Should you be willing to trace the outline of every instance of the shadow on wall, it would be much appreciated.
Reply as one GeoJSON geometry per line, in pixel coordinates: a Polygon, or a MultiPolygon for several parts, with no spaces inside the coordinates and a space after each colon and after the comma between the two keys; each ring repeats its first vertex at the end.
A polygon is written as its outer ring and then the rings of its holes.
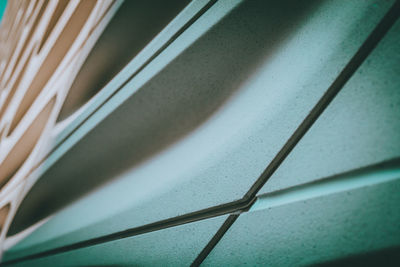
{"type": "Polygon", "coordinates": [[[7,235],[13,235],[81,197],[95,188],[111,180],[123,171],[132,168],[185,136],[204,122],[236,92],[259,65],[274,55],[274,51],[298,28],[302,21],[318,7],[319,2],[315,1],[302,2],[296,1],[247,1],[235,9],[174,60],[98,125],[46,172],[26,197],[20,207],[7,235]]]}
{"type": "Polygon", "coordinates": [[[329,267],[340,266],[347,267],[360,266],[364,267],[383,266],[391,267],[400,266],[400,247],[395,247],[393,248],[374,251],[363,254],[352,255],[348,257],[334,260],[329,262],[318,264],[318,266],[325,267],[329,267]]]}
{"type": "Polygon", "coordinates": [[[168,1],[160,0],[150,0],[148,1],[125,1],[121,6],[102,34],[99,40],[93,48],[72,85],[67,97],[59,114],[58,121],[62,120],[69,116],[88,101],[92,97],[102,88],[135,56],[149,43],[176,14],[188,4],[189,0],[172,0],[168,1]]]}

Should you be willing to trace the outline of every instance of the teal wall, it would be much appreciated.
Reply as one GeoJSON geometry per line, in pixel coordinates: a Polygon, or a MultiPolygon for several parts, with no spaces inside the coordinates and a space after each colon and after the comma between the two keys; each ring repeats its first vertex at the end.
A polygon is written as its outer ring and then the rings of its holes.
{"type": "Polygon", "coordinates": [[[4,14],[5,9],[7,4],[7,0],[0,0],[0,23],[1,21],[1,20],[4,14]]]}
{"type": "Polygon", "coordinates": [[[21,205],[28,211],[36,211],[18,218],[35,221],[41,218],[39,213],[52,205],[59,205],[54,216],[29,236],[6,252],[3,260],[12,261],[27,257],[28,261],[19,262],[20,266],[52,266],[63,263],[68,265],[185,266],[203,260],[204,266],[286,266],[352,263],[362,266],[377,259],[387,265],[399,263],[400,231],[400,75],[400,22],[393,20],[378,31],[373,31],[391,9],[394,1],[242,1],[220,0],[212,4],[208,1],[194,1],[114,78],[84,112],[62,132],[54,151],[36,171],[42,177],[21,205]],[[335,85],[339,91],[325,107],[320,103],[335,85]],[[365,57],[358,55],[361,46],[365,57]],[[304,134],[295,142],[300,130],[304,134]],[[380,41],[371,47],[371,41],[380,41]]]}

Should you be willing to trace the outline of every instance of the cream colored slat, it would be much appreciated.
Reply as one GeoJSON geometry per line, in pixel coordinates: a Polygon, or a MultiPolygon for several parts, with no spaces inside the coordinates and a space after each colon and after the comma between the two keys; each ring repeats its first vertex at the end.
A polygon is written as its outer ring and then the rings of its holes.
{"type": "Polygon", "coordinates": [[[4,153],[2,158],[0,160],[0,186],[6,184],[19,169],[26,160],[31,153],[39,139],[50,115],[55,103],[55,98],[45,104],[46,105],[37,115],[29,126],[19,132],[20,135],[13,138],[9,138],[9,140],[3,140],[1,147],[2,151],[8,151],[8,153],[4,153]]]}
{"type": "MultiPolygon", "coordinates": [[[[29,24],[27,19],[22,18],[17,34],[18,34],[18,38],[17,38],[13,48],[13,52],[10,54],[10,58],[8,62],[4,73],[2,74],[3,76],[1,79],[1,85],[3,88],[6,87],[10,80],[13,73],[15,73],[16,64],[18,64],[20,60],[21,56],[25,51],[31,36],[30,32],[35,29],[32,29],[32,23],[29,24]]],[[[27,14],[27,7],[24,13],[27,14]]],[[[43,5],[44,7],[47,5],[43,5]]],[[[34,14],[31,15],[34,16],[34,14]]],[[[39,1],[42,2],[44,1],[39,1]]]]}
{"type": "MultiPolygon", "coordinates": [[[[27,68],[26,64],[27,66],[32,63],[26,61],[35,50],[35,45],[40,39],[40,30],[37,29],[43,28],[42,24],[46,23],[46,18],[49,14],[49,4],[54,3],[53,1],[46,0],[40,1],[41,2],[38,6],[36,12],[32,15],[34,20],[31,20],[32,25],[31,26],[33,31],[30,31],[30,36],[28,36],[28,42],[23,50],[23,54],[19,60],[18,60],[20,64],[17,67],[15,71],[13,71],[13,76],[8,86],[4,91],[2,97],[4,99],[3,103],[8,103],[2,107],[0,101],[0,108],[2,108],[2,111],[0,111],[0,129],[2,129],[6,123],[4,117],[5,110],[10,103],[12,99],[14,94],[18,87],[14,85],[15,81],[19,83],[22,78],[20,73],[22,68],[27,68]]],[[[35,69],[28,69],[32,76],[35,69]]]]}
{"type": "MultiPolygon", "coordinates": [[[[92,37],[89,41],[85,47],[84,47],[75,55],[74,60],[77,61],[70,64],[69,70],[64,70],[59,76],[61,77],[53,77],[48,85],[49,89],[44,89],[35,101],[31,109],[24,118],[25,121],[21,121],[21,126],[16,132],[20,134],[16,136],[9,136],[8,140],[4,140],[3,143],[7,144],[8,142],[12,143],[19,139],[19,135],[25,131],[24,125],[30,124],[29,117],[35,117],[35,115],[27,116],[31,113],[35,114],[34,113],[41,108],[42,103],[45,102],[43,98],[57,94],[59,99],[60,98],[64,99],[69,88],[72,82],[74,77],[77,73],[80,67],[83,63],[86,57],[100,34],[102,29],[97,29],[99,30],[93,32],[92,37]],[[62,84],[62,87],[57,88],[57,84],[62,84]],[[64,75],[67,73],[72,73],[69,75],[64,75]],[[56,88],[52,92],[52,88],[56,88]]],[[[102,24],[102,27],[97,28],[103,28],[106,26],[102,24]]],[[[54,109],[59,110],[59,106],[54,109]]]]}
{"type": "Polygon", "coordinates": [[[21,27],[22,27],[20,22],[23,18],[24,11],[23,8],[19,8],[12,26],[11,25],[10,31],[7,38],[6,45],[4,48],[6,61],[5,71],[1,74],[0,79],[3,80],[6,72],[7,73],[8,73],[9,65],[12,60],[12,57],[14,53],[16,46],[17,46],[18,38],[20,35],[21,27]]]}
{"type": "MultiPolygon", "coordinates": [[[[9,72],[0,81],[5,87],[0,93],[0,223],[5,222],[1,225],[0,242],[0,248],[4,242],[7,231],[19,205],[25,195],[38,178],[31,174],[33,168],[44,153],[58,114],[74,78],[103,30],[122,1],[102,1],[90,0],[64,2],[64,6],[57,5],[57,1],[50,0],[42,13],[40,11],[47,0],[40,1],[36,3],[26,3],[22,19],[23,25],[19,25],[21,31],[15,35],[18,39],[14,53],[10,56],[11,62],[3,59],[0,67],[9,72]]],[[[19,237],[15,237],[8,242],[8,246],[12,245],[19,237]]],[[[5,30],[2,25],[0,31],[4,37],[5,30]]],[[[9,48],[9,44],[7,39],[3,44],[9,48]]],[[[14,23],[7,29],[11,32],[14,23]]]]}
{"type": "MultiPolygon", "coordinates": [[[[14,143],[16,142],[15,140],[17,140],[18,140],[18,136],[19,136],[25,131],[25,127],[21,127],[23,128],[19,130],[19,134],[15,137],[13,138],[9,138],[9,140],[8,140],[4,140],[4,144],[10,143],[14,143]],[[11,141],[10,140],[14,140],[15,142],[11,141]]],[[[40,105],[43,101],[42,100],[44,99],[39,98],[36,102],[36,106],[31,108],[33,108],[33,112],[34,114],[35,110],[39,110],[40,109],[40,105]]],[[[35,116],[31,114],[31,116],[26,116],[28,117],[22,125],[26,125],[29,124],[30,121],[28,119],[29,117],[34,118],[35,116]]],[[[49,92],[45,92],[44,94],[43,92],[41,93],[45,95],[43,96],[47,96],[49,92]]],[[[55,81],[57,81],[57,77],[56,79],[52,79],[55,81]]],[[[82,55],[79,55],[79,57],[82,57],[82,55]]],[[[9,144],[9,146],[12,146],[12,144],[9,144]]],[[[3,145],[3,147],[6,147],[6,145],[3,145]]],[[[87,54],[89,51],[86,52],[86,53],[87,54]]],[[[73,79],[68,79],[71,80],[73,79]]],[[[4,148],[3,151],[5,150],[4,148]]]]}
{"type": "Polygon", "coordinates": [[[31,16],[31,20],[26,30],[27,36],[23,47],[16,64],[12,72],[12,76],[9,82],[4,89],[1,95],[0,104],[0,119],[8,106],[21,80],[30,61],[33,52],[33,48],[38,39],[35,36],[36,29],[42,15],[47,5],[47,0],[41,1],[39,0],[40,4],[31,16]]]}
{"type": "Polygon", "coordinates": [[[3,77],[1,79],[4,85],[5,84],[6,84],[10,78],[12,70],[20,53],[21,53],[21,48],[23,47],[24,39],[25,24],[26,18],[25,20],[25,16],[27,13],[28,8],[27,4],[29,3],[24,3],[26,4],[22,6],[21,16],[20,20],[14,33],[14,38],[9,57],[6,67],[5,71],[2,73],[3,77]]]}
{"type": "MultiPolygon", "coordinates": [[[[40,57],[45,50],[43,46],[43,50],[31,61],[35,61],[34,66],[40,66],[39,70],[32,79],[28,88],[20,88],[19,97],[14,101],[14,106],[19,106],[12,115],[13,118],[10,127],[9,134],[11,134],[40,92],[53,75],[57,75],[56,73],[62,71],[68,63],[78,47],[79,47],[85,33],[85,26],[81,31],[81,27],[85,24],[87,13],[93,10],[95,7],[96,2],[92,0],[90,1],[81,1],[71,16],[57,40],[55,41],[48,54],[44,58],[40,57]]],[[[89,22],[91,18],[89,16],[88,21],[89,22]]],[[[51,40],[49,36],[49,42],[51,40]]]]}
{"type": "Polygon", "coordinates": [[[35,32],[38,23],[43,15],[43,11],[45,10],[47,5],[47,1],[39,0],[37,1],[40,3],[30,16],[31,20],[26,24],[22,33],[20,37],[20,41],[19,52],[15,57],[15,63],[12,67],[6,71],[10,71],[9,75],[4,75],[8,78],[1,80],[1,85],[7,92],[7,88],[14,86],[12,84],[18,74],[18,68],[25,63],[27,53],[30,54],[35,38],[35,32]]]}
{"type": "MultiPolygon", "coordinates": [[[[47,86],[51,88],[50,89],[42,91],[42,93],[43,97],[38,97],[34,104],[31,108],[31,114],[25,114],[28,116],[25,116],[20,128],[15,135],[10,137],[3,140],[3,144],[2,155],[5,159],[8,156],[3,156],[10,153],[11,149],[8,149],[8,153],[6,147],[11,147],[11,148],[18,142],[19,136],[20,136],[25,132],[26,128],[27,127],[23,125],[28,125],[31,119],[32,121],[35,117],[35,112],[36,112],[42,108],[43,102],[47,102],[42,99],[46,97],[50,94],[51,95],[58,93],[56,92],[51,93],[49,90],[50,90],[56,86],[47,86]],[[6,151],[5,153],[3,152],[6,151]]],[[[53,77],[53,83],[57,82],[57,78],[53,77]]],[[[57,90],[64,90],[64,88],[61,88],[57,90]]],[[[69,79],[67,80],[71,80],[73,79],[69,79]]]]}

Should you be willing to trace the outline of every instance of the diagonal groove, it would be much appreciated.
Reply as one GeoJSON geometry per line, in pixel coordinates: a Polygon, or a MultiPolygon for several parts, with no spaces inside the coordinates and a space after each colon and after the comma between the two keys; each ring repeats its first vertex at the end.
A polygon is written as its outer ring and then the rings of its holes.
{"type": "MultiPolygon", "coordinates": [[[[227,214],[231,214],[206,246],[201,252],[192,264],[192,266],[198,266],[207,256],[238,217],[240,212],[247,211],[256,200],[256,194],[268,180],[300,140],[342,88],[384,36],[399,17],[400,13],[400,0],[398,0],[391,8],[351,59],[322,97],[295,131],[258,179],[252,186],[242,199],[224,204],[149,224],[72,244],[19,258],[2,263],[2,265],[8,265],[23,261],[30,260],[65,252],[133,236],[210,218],[227,214]]],[[[181,28],[173,39],[169,41],[151,58],[138,71],[133,74],[131,78],[142,69],[180,34],[203,13],[217,1],[214,0],[205,7],[189,22],[181,28]]]]}
{"type": "Polygon", "coordinates": [[[337,194],[342,192],[356,190],[365,187],[372,186],[396,180],[400,180],[400,157],[396,157],[396,158],[386,161],[365,167],[363,167],[316,180],[302,184],[267,193],[261,194],[257,196],[257,201],[251,206],[250,211],[261,210],[303,201],[333,194],[337,194]]]}
{"type": "Polygon", "coordinates": [[[295,131],[261,175],[246,194],[244,198],[251,198],[255,197],[257,193],[263,186],[289,154],[318,118],[351,77],[388,31],[400,15],[400,0],[398,0],[385,15],[378,25],[375,28],[338,76],[322,97],[295,131]]]}
{"type": "MultiPolygon", "coordinates": [[[[242,200],[254,202],[258,192],[278,168],[300,140],[311,127],[351,77],[357,70],[368,56],[382,39],[399,17],[400,13],[400,0],[397,0],[364,42],[358,50],[318,102],[299,126],[267,167],[262,174],[245,195],[242,200]]],[[[225,222],[206,246],[194,261],[192,265],[197,266],[202,262],[221,239],[225,233],[233,223],[229,224],[230,218],[229,216],[225,222]]]]}
{"type": "MultiPolygon", "coordinates": [[[[259,210],[263,210],[306,200],[337,193],[359,189],[365,187],[398,180],[400,176],[400,156],[390,160],[363,167],[327,177],[315,181],[260,195],[253,198],[254,204],[249,205],[249,211],[252,212],[259,210]]],[[[192,264],[192,266],[199,266],[202,262],[217,244],[232,225],[235,220],[239,217],[240,213],[235,213],[228,217],[213,237],[200,253],[192,264]],[[232,216],[236,216],[234,219],[232,216]]],[[[242,212],[247,211],[242,209],[242,212]]]]}
{"type": "Polygon", "coordinates": [[[233,214],[235,215],[230,215],[209,242],[200,253],[191,265],[192,267],[198,266],[201,264],[211,251],[217,244],[219,241],[230,227],[236,220],[239,216],[238,214],[233,214]]]}
{"type": "Polygon", "coordinates": [[[190,213],[172,218],[129,229],[122,231],[99,237],[52,249],[5,262],[1,264],[4,265],[14,264],[18,262],[35,259],[69,251],[99,244],[146,233],[177,226],[184,224],[219,216],[232,213],[236,213],[239,211],[243,211],[248,210],[253,203],[253,201],[247,201],[239,200],[236,201],[190,213]]]}

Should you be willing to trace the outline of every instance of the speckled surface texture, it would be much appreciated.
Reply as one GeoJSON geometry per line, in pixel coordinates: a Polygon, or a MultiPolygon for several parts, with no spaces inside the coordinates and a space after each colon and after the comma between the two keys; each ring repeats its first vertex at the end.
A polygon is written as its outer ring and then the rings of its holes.
{"type": "MultiPolygon", "coordinates": [[[[45,213],[52,210],[47,198],[52,198],[51,205],[66,203],[97,185],[99,189],[59,213],[34,233],[7,253],[5,257],[12,258],[142,225],[240,199],[255,181],[343,68],[388,9],[392,2],[346,1],[309,2],[287,1],[249,1],[242,3],[231,1],[219,1],[200,18],[128,84],[82,127],[95,127],[92,131],[81,140],[45,173],[25,201],[25,211],[34,210],[45,213]],[[68,194],[51,195],[54,186],[63,188],[68,194]],[[112,114],[104,118],[102,113],[112,114]]],[[[26,213],[20,220],[30,220],[38,215],[26,213]]]]}
{"type": "Polygon", "coordinates": [[[400,29],[400,22],[397,22],[386,36],[332,102],[275,173],[264,186],[260,193],[265,193],[297,185],[362,167],[400,157],[400,29]]]}
{"type": "Polygon", "coordinates": [[[214,218],[200,221],[140,235],[89,247],[77,250],[26,262],[14,265],[12,266],[114,266],[189,266],[222,224],[227,216],[222,216],[214,218]]]}
{"type": "MultiPolygon", "coordinates": [[[[206,259],[202,266],[306,266],[343,258],[356,254],[371,253],[375,251],[400,245],[400,210],[398,206],[400,202],[400,179],[371,187],[366,187],[354,190],[293,203],[273,208],[248,213],[241,215],[206,259]]],[[[383,267],[391,259],[387,258],[382,264],[383,267]]]]}

